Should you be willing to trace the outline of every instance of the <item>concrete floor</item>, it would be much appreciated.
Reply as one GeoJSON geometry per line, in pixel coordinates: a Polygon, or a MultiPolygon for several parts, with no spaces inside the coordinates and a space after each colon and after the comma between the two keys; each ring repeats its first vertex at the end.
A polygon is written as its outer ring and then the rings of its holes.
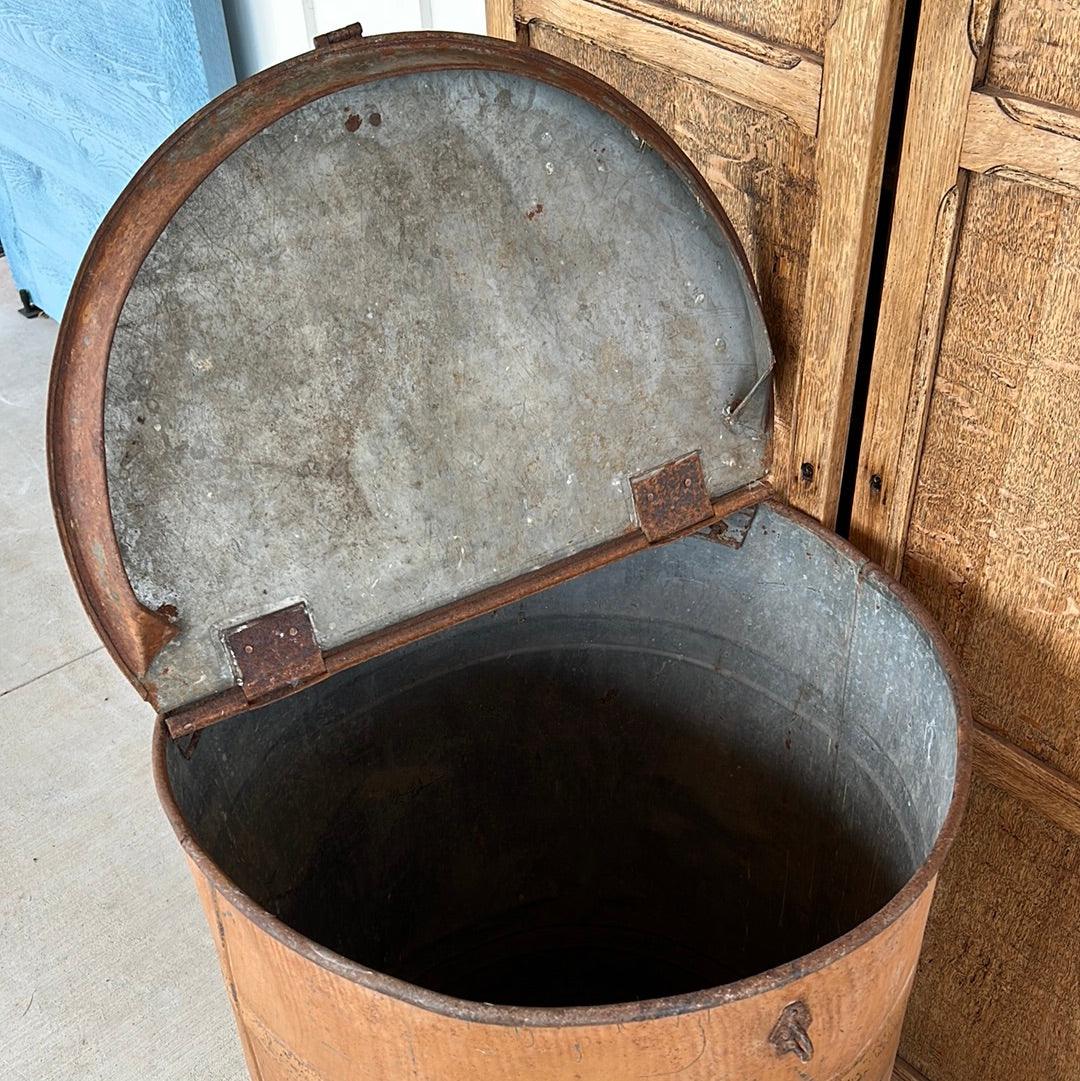
{"type": "Polygon", "coordinates": [[[158,806],[152,783],[149,756],[153,714],[113,665],[81,609],[57,540],[49,501],[43,438],[47,383],[57,323],[22,318],[6,260],[0,259],[0,942],[0,1076],[18,1081],[239,1081],[247,1077],[212,944],[178,846],[158,806]]]}

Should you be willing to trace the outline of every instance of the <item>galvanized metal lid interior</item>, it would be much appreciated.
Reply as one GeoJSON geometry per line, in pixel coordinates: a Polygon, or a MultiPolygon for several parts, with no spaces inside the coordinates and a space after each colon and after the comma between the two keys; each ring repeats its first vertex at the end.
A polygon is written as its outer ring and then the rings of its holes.
{"type": "Polygon", "coordinates": [[[235,637],[267,614],[289,609],[275,635],[298,638],[294,653],[275,653],[285,690],[424,632],[423,619],[516,588],[527,592],[658,539],[752,495],[767,470],[771,351],[745,257],[710,189],[667,135],[610,88],[558,60],[488,39],[448,35],[410,35],[330,45],[236,87],[190,121],[148,163],[107,218],[81,270],[60,341],[51,399],[50,449],[60,531],[87,606],[121,665],[167,715],[219,695],[222,716],[256,698],[235,637]],[[671,475],[649,473],[674,461],[685,492],[668,525],[643,520],[642,507],[671,475]]]}

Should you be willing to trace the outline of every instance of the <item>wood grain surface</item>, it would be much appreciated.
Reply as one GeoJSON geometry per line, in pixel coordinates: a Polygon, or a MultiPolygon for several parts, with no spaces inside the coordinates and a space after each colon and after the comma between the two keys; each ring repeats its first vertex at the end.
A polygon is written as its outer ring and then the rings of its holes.
{"type": "Polygon", "coordinates": [[[790,502],[830,526],[835,521],[847,444],[852,392],[861,340],[867,276],[877,216],[879,191],[904,6],[891,0],[871,0],[865,3],[845,3],[827,35],[820,126],[815,162],[818,195],[805,298],[806,317],[803,322],[792,414],[792,434],[788,468],[790,502]]]}
{"type": "Polygon", "coordinates": [[[979,724],[975,732],[975,761],[980,776],[1010,795],[1033,806],[1058,827],[1080,836],[1080,787],[1075,782],[979,724]]]}
{"type": "Polygon", "coordinates": [[[1080,194],[1080,117],[1023,100],[977,91],[970,96],[960,163],[963,169],[981,173],[990,172],[1066,194],[1080,194]]]}
{"type": "Polygon", "coordinates": [[[934,907],[901,1052],[916,1081],[979,1081],[991,1077],[1049,1081],[1076,1077],[1080,1060],[1078,840],[1080,821],[1080,383],[1080,186],[1077,182],[1076,62],[1080,9],[1069,3],[951,0],[922,8],[852,517],[852,540],[903,578],[930,609],[958,653],[970,687],[976,718],[976,774],[981,782],[934,907]]]}
{"type": "Polygon", "coordinates": [[[1073,0],[1000,0],[995,25],[987,78],[989,85],[1023,96],[1080,111],[1080,5],[1073,0]]]}
{"type": "Polygon", "coordinates": [[[517,0],[516,15],[525,22],[537,21],[639,61],[701,80],[723,95],[762,110],[777,112],[794,120],[807,135],[816,135],[823,69],[817,62],[788,51],[763,47],[755,39],[728,31],[724,33],[703,20],[679,19],[678,29],[660,19],[668,13],[659,5],[636,2],[619,10],[588,0],[517,0]]]}
{"type": "Polygon", "coordinates": [[[931,1081],[987,1081],[1000,1078],[1015,1081],[1070,1081],[1075,1078],[1080,1037],[1080,966],[1076,964],[1077,914],[1080,910],[1080,838],[1048,822],[1038,811],[985,782],[976,782],[964,829],[943,872],[930,921],[901,1046],[901,1056],[931,1081]]]}
{"type": "Polygon", "coordinates": [[[951,0],[926,7],[920,23],[897,186],[893,228],[883,287],[883,302],[876,339],[851,516],[850,539],[894,575],[899,571],[918,467],[955,240],[955,229],[965,193],[964,181],[958,177],[959,159],[977,55],[969,37],[969,0],[951,0]]]}
{"type": "Polygon", "coordinates": [[[485,0],[486,10],[487,33],[491,36],[515,41],[516,35],[514,13],[514,0],[485,0]]]}
{"type": "Polygon", "coordinates": [[[747,32],[778,43],[797,47],[819,55],[824,53],[826,36],[829,28],[835,21],[843,0],[802,0],[795,4],[779,0],[671,0],[670,7],[683,11],[691,12],[718,23],[747,32]]]}
{"type": "Polygon", "coordinates": [[[904,578],[928,605],[956,649],[969,682],[977,720],[1075,781],[1080,780],[1080,512],[1075,479],[1080,473],[1080,361],[1076,333],[1080,312],[1080,200],[994,176],[972,176],[950,293],[904,563],[904,578]]]}

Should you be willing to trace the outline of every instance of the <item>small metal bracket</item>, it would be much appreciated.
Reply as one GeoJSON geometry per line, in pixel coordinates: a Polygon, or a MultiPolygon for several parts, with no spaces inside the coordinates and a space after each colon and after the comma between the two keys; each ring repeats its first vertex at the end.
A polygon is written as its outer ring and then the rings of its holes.
{"type": "Polygon", "coordinates": [[[714,516],[699,452],[695,451],[673,461],[632,478],[630,482],[640,527],[650,542],[661,541],[698,524],[714,516]]]}
{"type": "Polygon", "coordinates": [[[18,295],[22,305],[18,310],[19,314],[23,315],[26,319],[33,319],[43,314],[43,310],[33,302],[30,291],[24,289],[18,289],[18,295]]]}
{"type": "Polygon", "coordinates": [[[706,538],[712,541],[734,549],[741,548],[752,526],[757,510],[757,504],[731,513],[707,528],[703,533],[706,538]]]}
{"type": "Polygon", "coordinates": [[[808,1030],[812,1017],[808,1006],[800,999],[784,1007],[769,1037],[769,1041],[778,1055],[793,1053],[804,1063],[809,1062],[815,1052],[808,1030]]]}
{"type": "Polygon", "coordinates": [[[286,687],[292,687],[325,673],[326,667],[321,650],[316,640],[312,623],[304,604],[298,603],[228,629],[221,635],[231,657],[238,682],[248,702],[263,699],[286,687]]]}
{"type": "Polygon", "coordinates": [[[313,41],[314,49],[319,50],[331,46],[350,42],[363,36],[363,29],[361,23],[355,22],[346,26],[314,37],[313,41]]]}

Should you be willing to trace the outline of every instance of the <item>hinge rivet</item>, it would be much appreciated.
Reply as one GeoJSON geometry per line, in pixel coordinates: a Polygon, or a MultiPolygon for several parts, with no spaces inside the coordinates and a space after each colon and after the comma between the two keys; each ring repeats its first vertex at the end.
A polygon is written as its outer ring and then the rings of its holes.
{"type": "Polygon", "coordinates": [[[253,653],[253,646],[249,644],[244,646],[244,652],[248,654],[253,653]]]}

